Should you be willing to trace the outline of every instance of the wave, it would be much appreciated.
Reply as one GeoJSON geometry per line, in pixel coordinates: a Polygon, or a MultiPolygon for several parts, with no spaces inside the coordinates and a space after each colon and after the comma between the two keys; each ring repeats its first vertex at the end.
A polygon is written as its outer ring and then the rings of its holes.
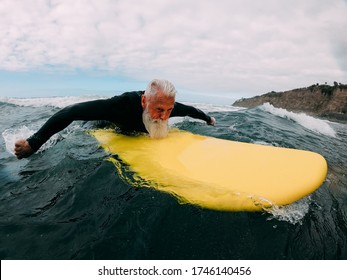
{"type": "Polygon", "coordinates": [[[270,113],[276,116],[294,121],[300,125],[316,133],[322,134],[328,136],[336,138],[336,133],[334,129],[330,126],[329,121],[323,120],[310,116],[309,116],[304,113],[296,113],[289,111],[285,109],[275,107],[269,103],[265,103],[257,108],[270,113]]]}
{"type": "Polygon", "coordinates": [[[4,97],[0,97],[0,102],[11,104],[19,106],[30,107],[42,107],[49,106],[53,107],[62,108],[76,103],[90,101],[100,99],[105,99],[109,97],[99,96],[66,96],[64,97],[54,97],[32,98],[18,98],[4,97]]]}
{"type": "Polygon", "coordinates": [[[233,105],[220,105],[203,103],[185,102],[185,104],[193,106],[202,110],[205,112],[235,112],[244,109],[244,108],[232,106],[233,105]]]}

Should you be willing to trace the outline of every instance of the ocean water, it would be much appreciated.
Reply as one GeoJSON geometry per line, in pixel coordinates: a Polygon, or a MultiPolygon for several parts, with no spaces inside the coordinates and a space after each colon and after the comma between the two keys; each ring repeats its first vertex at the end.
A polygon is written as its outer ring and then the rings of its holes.
{"type": "Polygon", "coordinates": [[[192,104],[214,116],[218,122],[214,128],[202,122],[187,118],[171,118],[170,126],[200,134],[238,141],[308,150],[320,153],[326,158],[329,168],[326,180],[316,192],[290,205],[261,212],[223,212],[204,209],[188,204],[181,204],[171,195],[151,189],[131,186],[118,175],[112,163],[106,160],[108,156],[86,131],[97,126],[97,122],[75,122],[66,129],[53,137],[34,155],[28,159],[18,160],[13,156],[13,145],[17,138],[29,137],[55,112],[68,104],[102,97],[67,97],[19,99],[0,97],[0,259],[233,259],[262,260],[275,259],[347,259],[347,124],[337,123],[287,111],[267,104],[253,109],[236,108],[229,105],[192,104]]]}

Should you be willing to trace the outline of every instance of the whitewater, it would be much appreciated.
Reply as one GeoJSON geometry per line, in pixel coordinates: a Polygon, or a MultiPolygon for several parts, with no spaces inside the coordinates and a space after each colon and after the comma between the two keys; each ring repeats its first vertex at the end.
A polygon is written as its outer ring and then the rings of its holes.
{"type": "Polygon", "coordinates": [[[347,125],[317,118],[301,113],[295,113],[266,104],[253,109],[238,108],[233,106],[196,103],[187,103],[203,110],[216,118],[216,127],[207,126],[204,122],[187,118],[170,118],[170,126],[200,134],[236,141],[307,150],[322,154],[327,160],[329,168],[328,175],[322,186],[314,193],[290,205],[277,207],[257,213],[211,211],[187,204],[183,205],[170,195],[146,188],[136,188],[127,183],[106,159],[107,155],[87,132],[98,126],[97,122],[75,122],[67,128],[54,136],[34,155],[28,159],[17,160],[12,152],[16,139],[29,137],[42,126],[47,119],[61,108],[79,102],[107,98],[103,96],[69,96],[45,98],[16,98],[0,97],[0,205],[0,259],[208,259],[347,259],[347,181],[346,177],[347,155],[347,125]]]}

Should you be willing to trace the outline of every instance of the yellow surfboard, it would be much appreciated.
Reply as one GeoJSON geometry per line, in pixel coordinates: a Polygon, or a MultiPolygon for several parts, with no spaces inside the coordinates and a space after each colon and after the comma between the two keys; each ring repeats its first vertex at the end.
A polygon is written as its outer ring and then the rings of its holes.
{"type": "Polygon", "coordinates": [[[324,182],[327,172],[327,164],[324,158],[319,154],[307,151],[224,140],[190,133],[178,130],[172,130],[167,138],[161,139],[151,139],[147,135],[133,136],[125,136],[109,130],[96,130],[91,133],[101,144],[104,149],[118,157],[110,157],[123,178],[134,185],[150,187],[169,193],[177,197],[181,202],[194,204],[209,209],[228,211],[257,211],[277,205],[287,205],[315,191],[324,182]],[[129,172],[123,170],[126,165],[129,172]]]}

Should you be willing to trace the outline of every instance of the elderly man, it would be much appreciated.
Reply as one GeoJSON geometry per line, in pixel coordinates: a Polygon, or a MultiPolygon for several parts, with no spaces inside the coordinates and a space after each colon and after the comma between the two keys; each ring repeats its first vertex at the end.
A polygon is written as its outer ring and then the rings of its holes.
{"type": "Polygon", "coordinates": [[[168,81],[155,79],[151,81],[145,91],[127,92],[109,99],[84,102],[69,106],[59,111],[50,118],[42,127],[39,131],[27,139],[18,140],[15,144],[15,154],[19,160],[28,157],[37,151],[51,136],[67,127],[71,123],[75,120],[104,120],[112,122],[123,132],[142,132],[149,133],[150,137],[155,138],[162,138],[167,136],[168,132],[168,121],[169,117],[182,116],[188,116],[206,121],[208,125],[215,125],[215,119],[207,115],[199,109],[181,103],[175,102],[176,90],[172,83],[168,81]]]}

